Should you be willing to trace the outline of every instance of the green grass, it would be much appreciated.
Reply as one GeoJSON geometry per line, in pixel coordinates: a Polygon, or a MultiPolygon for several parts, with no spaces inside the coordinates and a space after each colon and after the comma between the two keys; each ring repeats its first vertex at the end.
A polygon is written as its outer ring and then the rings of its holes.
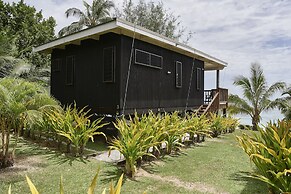
{"type": "MultiPolygon", "coordinates": [[[[143,169],[147,171],[146,175],[141,175],[135,179],[137,180],[125,179],[122,188],[122,193],[139,194],[145,191],[149,194],[154,193],[164,194],[169,193],[197,194],[206,193],[213,193],[213,191],[237,194],[237,193],[246,194],[253,193],[260,194],[267,193],[267,188],[265,184],[257,181],[250,178],[246,178],[247,172],[252,171],[254,166],[250,163],[248,157],[238,146],[235,139],[235,135],[240,134],[240,130],[234,134],[228,134],[215,139],[210,139],[198,146],[185,149],[182,154],[173,156],[166,156],[158,162],[144,165],[143,169]],[[202,185],[205,190],[195,187],[195,184],[202,185]]],[[[29,193],[28,187],[25,181],[25,173],[29,176],[41,193],[57,193],[59,188],[59,182],[61,175],[63,178],[65,193],[77,194],[82,193],[86,193],[92,179],[99,165],[101,170],[96,193],[100,193],[103,189],[108,187],[111,180],[116,183],[122,172],[116,165],[100,162],[93,159],[85,160],[70,158],[56,152],[45,149],[33,144],[22,143],[18,150],[18,160],[28,160],[29,164],[29,172],[22,169],[13,168],[0,171],[0,193],[6,193],[10,184],[12,184],[12,193],[29,193]]],[[[105,148],[101,146],[97,150],[105,148]]],[[[90,149],[94,148],[91,143],[90,149]]]]}

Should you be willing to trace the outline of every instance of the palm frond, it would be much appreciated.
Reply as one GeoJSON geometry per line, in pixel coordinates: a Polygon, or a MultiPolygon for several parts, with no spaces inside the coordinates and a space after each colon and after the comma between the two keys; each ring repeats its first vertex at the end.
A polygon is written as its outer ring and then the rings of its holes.
{"type": "Polygon", "coordinates": [[[237,95],[230,95],[229,98],[229,109],[232,114],[246,114],[252,116],[252,109],[251,105],[248,104],[245,100],[241,98],[237,95]]]}
{"type": "Polygon", "coordinates": [[[79,18],[83,17],[84,15],[84,14],[80,9],[76,8],[70,8],[66,10],[65,14],[67,18],[71,16],[75,16],[79,18]]]}

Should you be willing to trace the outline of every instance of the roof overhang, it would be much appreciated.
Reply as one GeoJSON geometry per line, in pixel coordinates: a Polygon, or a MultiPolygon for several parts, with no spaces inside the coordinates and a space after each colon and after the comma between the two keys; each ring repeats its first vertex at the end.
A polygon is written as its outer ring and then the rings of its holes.
{"type": "Polygon", "coordinates": [[[221,70],[228,65],[223,61],[209,55],[199,50],[190,47],[182,43],[141,27],[121,19],[117,18],[107,23],[98,25],[94,27],[83,30],[60,38],[39,46],[33,49],[34,52],[42,52],[47,54],[51,53],[53,49],[64,49],[66,45],[74,44],[76,45],[80,45],[82,40],[90,39],[94,39],[98,40],[101,35],[111,32],[124,35],[131,37],[162,47],[188,56],[194,58],[201,60],[205,62],[205,70],[221,70]]]}

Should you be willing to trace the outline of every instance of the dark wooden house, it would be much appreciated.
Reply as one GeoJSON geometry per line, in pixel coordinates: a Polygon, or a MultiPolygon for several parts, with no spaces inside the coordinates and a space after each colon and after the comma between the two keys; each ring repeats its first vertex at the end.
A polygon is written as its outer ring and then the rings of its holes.
{"type": "Polygon", "coordinates": [[[82,107],[88,105],[96,114],[108,114],[112,115],[131,114],[135,111],[142,113],[152,109],[154,112],[169,111],[181,111],[197,109],[203,112],[213,109],[225,108],[227,96],[223,95],[219,97],[216,95],[222,91],[219,87],[219,70],[225,69],[226,63],[198,50],[133,24],[120,19],[115,19],[111,21],[55,40],[46,44],[34,48],[35,52],[51,53],[51,94],[63,104],[69,104],[76,101],[78,106],[82,107]],[[204,91],[204,71],[217,70],[217,88],[210,91],[204,91]],[[218,104],[214,101],[218,99],[218,104]],[[205,103],[209,104],[203,107],[205,103]]]}

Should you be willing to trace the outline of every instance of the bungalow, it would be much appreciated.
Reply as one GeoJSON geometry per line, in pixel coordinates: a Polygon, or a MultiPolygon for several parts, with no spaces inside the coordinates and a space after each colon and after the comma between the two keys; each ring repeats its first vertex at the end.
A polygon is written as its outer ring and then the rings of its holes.
{"type": "Polygon", "coordinates": [[[33,51],[51,54],[51,94],[63,104],[69,104],[76,101],[79,107],[88,105],[94,113],[118,116],[124,114],[131,114],[135,111],[142,113],[151,110],[155,112],[170,111],[189,111],[195,109],[202,113],[209,111],[216,111],[221,108],[225,110],[227,103],[227,90],[219,88],[219,71],[224,69],[227,63],[191,47],[121,19],[113,19],[112,21],[57,39],[35,48],[33,51]],[[204,71],[217,71],[216,81],[217,88],[212,90],[204,91],[204,71]]]}

